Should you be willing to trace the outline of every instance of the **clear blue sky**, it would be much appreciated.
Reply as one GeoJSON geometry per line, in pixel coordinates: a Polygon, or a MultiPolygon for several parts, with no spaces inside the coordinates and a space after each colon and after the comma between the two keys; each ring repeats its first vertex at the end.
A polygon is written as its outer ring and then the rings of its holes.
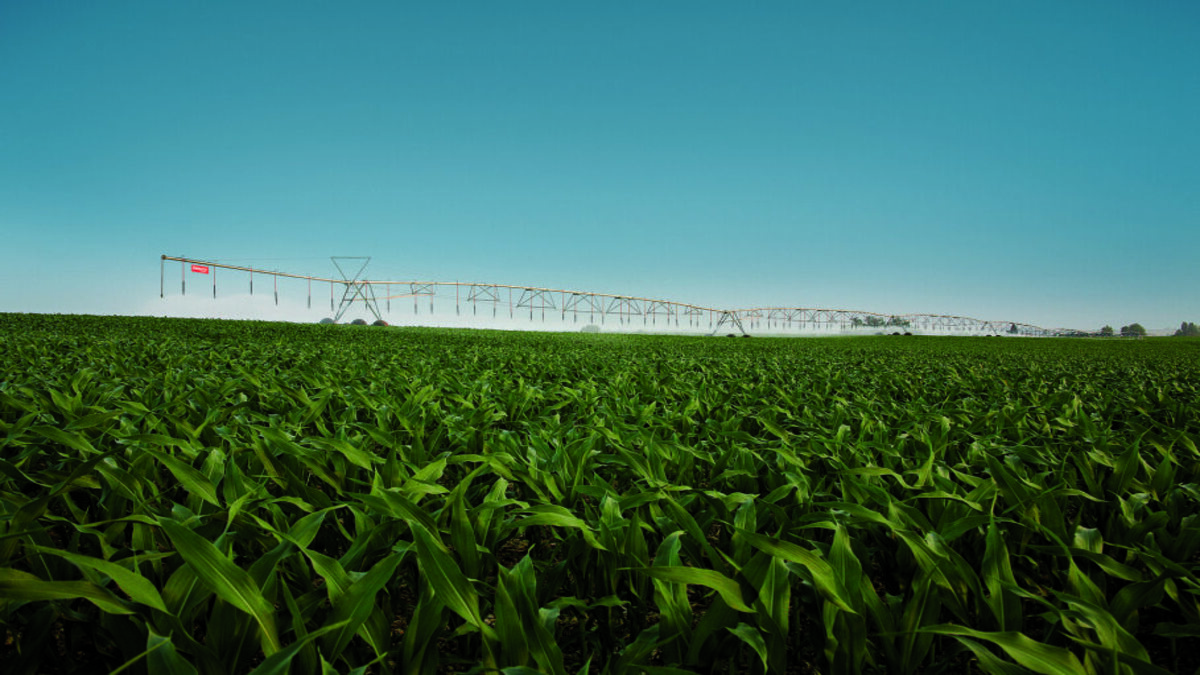
{"type": "Polygon", "coordinates": [[[1200,319],[1200,10],[1194,2],[613,2],[609,3],[47,2],[0,1],[0,311],[157,313],[160,254],[239,260],[293,271],[329,274],[328,255],[373,255],[372,277],[479,280],[643,295],[716,306],[788,305],[952,314],[1082,328],[1138,322],[1152,329],[1200,319]]]}

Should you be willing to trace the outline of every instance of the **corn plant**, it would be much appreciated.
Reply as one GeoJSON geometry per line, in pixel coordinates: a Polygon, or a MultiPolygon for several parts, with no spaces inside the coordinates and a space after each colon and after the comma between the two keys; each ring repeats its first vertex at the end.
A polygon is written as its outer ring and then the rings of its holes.
{"type": "Polygon", "coordinates": [[[1126,342],[1055,339],[895,338],[728,340],[663,336],[567,335],[154,319],[0,315],[0,660],[6,672],[355,673],[960,673],[1139,674],[1200,671],[1200,344],[1187,338],[1126,342]]]}

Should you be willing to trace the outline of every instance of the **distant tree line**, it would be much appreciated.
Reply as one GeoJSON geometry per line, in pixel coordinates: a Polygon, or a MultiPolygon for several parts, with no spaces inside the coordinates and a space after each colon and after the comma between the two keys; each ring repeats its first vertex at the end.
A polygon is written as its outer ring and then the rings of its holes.
{"type": "Polygon", "coordinates": [[[1195,323],[1189,322],[1182,322],[1180,327],[1174,334],[1174,336],[1181,337],[1195,337],[1200,336],[1200,328],[1195,323]]]}
{"type": "MultiPolygon", "coordinates": [[[[1133,323],[1133,324],[1121,327],[1119,334],[1123,337],[1145,337],[1147,333],[1146,329],[1139,323],[1133,323]]],[[[1111,325],[1106,325],[1100,329],[1099,335],[1103,337],[1112,337],[1116,333],[1111,325]]]]}
{"type": "MultiPolygon", "coordinates": [[[[1174,336],[1179,337],[1200,337],[1200,326],[1194,323],[1185,321],[1181,323],[1180,328],[1174,332],[1174,336]]],[[[1127,326],[1121,326],[1119,334],[1123,337],[1144,337],[1148,334],[1146,330],[1140,323],[1134,323],[1127,326]]],[[[1103,337],[1109,337],[1114,336],[1115,332],[1112,326],[1106,325],[1100,330],[1099,335],[1103,337]]]]}
{"type": "Polygon", "coordinates": [[[907,327],[911,325],[911,321],[897,316],[892,316],[887,319],[876,316],[868,316],[863,318],[855,316],[851,320],[852,326],[857,327],[865,326],[872,327],[892,326],[903,327],[907,327]]]}

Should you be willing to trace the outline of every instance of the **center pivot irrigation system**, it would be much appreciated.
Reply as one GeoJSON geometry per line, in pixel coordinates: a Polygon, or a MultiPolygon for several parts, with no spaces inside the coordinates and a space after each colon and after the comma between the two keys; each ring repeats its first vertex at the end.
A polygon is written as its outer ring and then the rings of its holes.
{"type": "Polygon", "coordinates": [[[217,269],[248,273],[250,294],[254,293],[254,277],[268,277],[278,306],[280,278],[301,280],[307,283],[307,307],[312,308],[313,284],[328,285],[330,309],[335,323],[340,321],[355,303],[361,303],[378,322],[385,323],[379,303],[390,313],[393,299],[412,298],[414,314],[419,312],[418,302],[428,297],[430,314],[434,311],[434,297],[454,298],[455,315],[461,315],[468,304],[470,313],[478,317],[481,304],[495,318],[506,308],[509,319],[527,313],[532,321],[537,313],[544,321],[547,311],[558,313],[560,319],[587,317],[589,323],[606,323],[609,318],[633,331],[639,317],[643,328],[657,327],[708,331],[714,335],[724,330],[747,334],[747,326],[752,330],[849,330],[872,327],[887,331],[918,331],[948,334],[1005,334],[1046,337],[1065,334],[1064,329],[1047,329],[1020,322],[984,320],[959,316],[931,314],[907,314],[895,315],[853,310],[794,307],[761,307],[745,309],[720,309],[672,301],[622,295],[478,282],[406,281],[369,280],[363,277],[371,257],[331,256],[340,278],[311,276],[162,254],[160,265],[160,297],[166,296],[166,262],[180,262],[181,294],[186,294],[188,275],[208,275],[214,299],[217,295],[217,269]]]}

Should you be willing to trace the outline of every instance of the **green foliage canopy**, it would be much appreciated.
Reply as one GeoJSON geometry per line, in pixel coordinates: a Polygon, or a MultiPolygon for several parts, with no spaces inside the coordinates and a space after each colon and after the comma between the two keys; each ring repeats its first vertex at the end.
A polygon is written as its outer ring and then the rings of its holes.
{"type": "Polygon", "coordinates": [[[7,672],[346,672],[722,672],[918,673],[923,672],[1195,672],[1200,654],[1173,646],[1195,637],[1200,589],[1200,344],[1187,340],[1134,341],[839,338],[732,340],[659,336],[565,335],[148,319],[0,315],[0,620],[7,631],[0,655],[7,672]]]}

